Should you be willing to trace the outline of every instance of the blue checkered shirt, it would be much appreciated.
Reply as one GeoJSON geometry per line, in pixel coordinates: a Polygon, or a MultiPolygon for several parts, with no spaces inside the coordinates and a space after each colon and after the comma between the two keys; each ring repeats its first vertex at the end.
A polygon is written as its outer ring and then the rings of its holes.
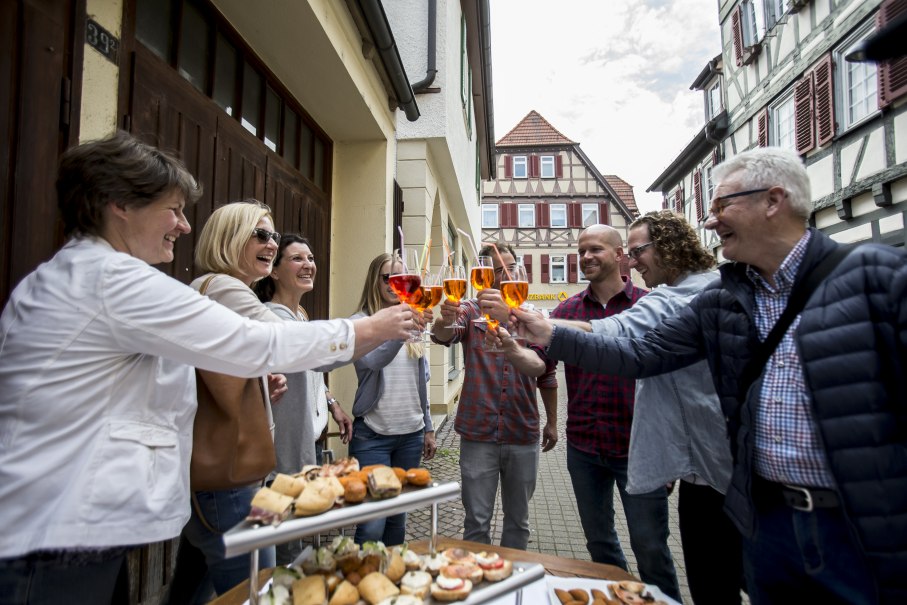
{"type": "MultiPolygon", "coordinates": [[[[755,469],[758,475],[775,482],[806,486],[832,488],[834,484],[817,433],[817,428],[811,416],[810,397],[806,387],[802,364],[797,351],[794,338],[800,319],[799,314],[793,321],[766,365],[756,413],[755,430],[755,469]]],[[[755,286],[755,311],[754,318],[760,339],[764,341],[787,305],[800,266],[804,257],[811,234],[808,230],[784,260],[773,277],[774,288],[751,267],[747,267],[747,275],[755,286]]]]}

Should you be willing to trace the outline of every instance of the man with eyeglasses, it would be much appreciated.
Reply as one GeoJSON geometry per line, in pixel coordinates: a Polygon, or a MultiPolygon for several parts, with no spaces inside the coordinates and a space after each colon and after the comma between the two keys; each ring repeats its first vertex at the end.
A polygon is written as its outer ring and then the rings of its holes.
{"type": "Polygon", "coordinates": [[[623,338],[559,329],[530,314],[516,311],[524,336],[547,346],[550,357],[633,377],[652,376],[707,360],[726,417],[735,466],[724,508],[743,536],[745,576],[752,604],[803,602],[870,604],[907,602],[907,416],[907,254],[903,249],[868,243],[850,251],[815,289],[752,384],[741,384],[748,361],[783,313],[793,292],[839,244],[806,224],[812,210],[808,173],[797,154],[777,148],[761,148],[739,154],[714,169],[717,186],[706,226],[721,238],[724,256],[733,262],[721,266],[721,281],[707,288],[688,307],[642,337],[623,338]]]}
{"type": "MultiPolygon", "coordinates": [[[[589,552],[593,561],[628,568],[614,524],[614,488],[616,483],[627,521],[632,549],[636,558],[640,576],[644,581],[656,585],[673,598],[680,600],[679,587],[668,543],[668,492],[664,482],[646,493],[629,494],[626,489],[629,446],[634,404],[635,383],[633,379],[591,371],[568,363],[564,372],[568,391],[567,414],[567,464],[589,552]]],[[[632,307],[647,292],[619,273],[624,246],[620,234],[608,225],[592,225],[581,232],[578,241],[578,262],[590,286],[561,303],[551,313],[551,318],[586,322],[614,315],[632,307]]]]}

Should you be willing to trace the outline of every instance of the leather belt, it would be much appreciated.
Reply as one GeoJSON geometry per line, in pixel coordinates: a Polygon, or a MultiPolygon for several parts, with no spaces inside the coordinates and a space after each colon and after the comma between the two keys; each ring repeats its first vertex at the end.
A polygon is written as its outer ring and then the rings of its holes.
{"type": "Polygon", "coordinates": [[[818,488],[778,483],[758,478],[757,488],[765,492],[780,495],[786,505],[798,511],[810,512],[817,508],[835,508],[840,506],[840,500],[837,493],[833,490],[822,488],[818,488]]]}

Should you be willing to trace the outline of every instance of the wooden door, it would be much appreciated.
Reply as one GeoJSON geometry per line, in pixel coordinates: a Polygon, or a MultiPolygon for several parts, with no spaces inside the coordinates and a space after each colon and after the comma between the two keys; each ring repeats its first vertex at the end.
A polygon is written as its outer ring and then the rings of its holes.
{"type": "Polygon", "coordinates": [[[55,189],[55,179],[59,155],[69,144],[77,139],[79,82],[74,76],[74,65],[81,64],[81,42],[85,39],[75,22],[84,23],[84,0],[0,0],[0,304],[5,304],[10,292],[21,279],[54,253],[62,243],[62,226],[58,218],[55,189]]]}

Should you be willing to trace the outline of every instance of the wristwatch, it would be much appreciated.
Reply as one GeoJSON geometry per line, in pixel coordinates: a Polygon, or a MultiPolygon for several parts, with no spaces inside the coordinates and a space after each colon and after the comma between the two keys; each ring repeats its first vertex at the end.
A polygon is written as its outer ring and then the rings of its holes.
{"type": "Polygon", "coordinates": [[[337,404],[337,399],[333,397],[327,399],[327,405],[329,409],[334,405],[337,404]]]}

